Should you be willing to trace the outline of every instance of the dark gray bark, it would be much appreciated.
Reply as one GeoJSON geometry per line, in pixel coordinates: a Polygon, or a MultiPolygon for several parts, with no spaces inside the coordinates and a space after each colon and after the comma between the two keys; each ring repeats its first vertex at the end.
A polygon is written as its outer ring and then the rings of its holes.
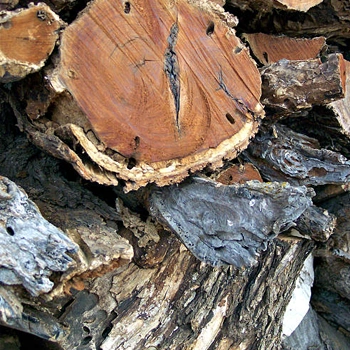
{"type": "Polygon", "coordinates": [[[256,181],[251,181],[241,185],[225,186],[212,181],[200,178],[195,178],[190,181],[181,185],[164,188],[156,190],[151,194],[150,209],[153,216],[163,222],[175,232],[190,251],[199,259],[214,266],[233,265],[239,267],[254,265],[261,251],[265,250],[268,243],[282,231],[287,230],[293,223],[311,204],[312,191],[308,191],[306,187],[294,187],[279,183],[263,183],[256,181]]]}
{"type": "Polygon", "coordinates": [[[330,184],[336,184],[341,185],[350,181],[350,161],[340,154],[329,150],[320,148],[318,141],[303,134],[295,132],[285,126],[276,124],[272,128],[256,137],[244,154],[260,171],[263,177],[271,181],[286,181],[294,185],[309,185],[316,186],[330,184]]]}

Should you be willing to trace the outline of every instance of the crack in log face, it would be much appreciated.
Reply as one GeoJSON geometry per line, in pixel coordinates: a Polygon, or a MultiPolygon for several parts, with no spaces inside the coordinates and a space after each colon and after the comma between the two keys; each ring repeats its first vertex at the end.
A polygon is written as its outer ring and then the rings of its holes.
{"type": "MultiPolygon", "coordinates": [[[[255,118],[254,117],[254,112],[249,108],[246,105],[243,101],[233,96],[229,90],[224,82],[223,77],[223,73],[222,68],[220,65],[220,70],[219,72],[217,81],[220,87],[216,90],[223,90],[226,95],[235,102],[236,108],[245,116],[249,119],[255,118]]],[[[228,113],[226,113],[226,117],[228,121],[232,124],[236,123],[235,122],[233,117],[228,113]]]]}
{"type": "Polygon", "coordinates": [[[179,27],[175,22],[170,29],[170,34],[167,40],[168,42],[168,48],[167,48],[164,56],[165,58],[164,66],[164,70],[169,80],[170,89],[174,98],[175,109],[176,113],[176,124],[178,131],[180,128],[179,122],[180,100],[180,82],[179,77],[180,73],[179,70],[179,66],[175,49],[177,39],[179,31],[179,27]]]}

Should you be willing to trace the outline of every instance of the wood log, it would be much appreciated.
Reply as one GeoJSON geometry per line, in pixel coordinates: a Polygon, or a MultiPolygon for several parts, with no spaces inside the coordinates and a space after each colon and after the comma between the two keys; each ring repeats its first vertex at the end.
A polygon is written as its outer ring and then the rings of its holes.
{"type": "MultiPolygon", "coordinates": [[[[217,344],[226,349],[240,346],[246,348],[274,348],[280,341],[282,315],[292,292],[294,284],[305,259],[313,248],[313,242],[297,238],[285,237],[278,238],[269,244],[255,267],[238,270],[231,266],[214,268],[195,259],[193,255],[183,247],[176,237],[159,228],[158,234],[166,252],[152,267],[131,263],[101,273],[92,273],[85,275],[82,285],[71,283],[68,295],[57,285],[50,298],[42,298],[31,308],[32,313],[25,309],[24,315],[30,315],[36,322],[37,329],[30,322],[25,330],[56,342],[63,349],[71,349],[79,346],[86,349],[99,347],[103,349],[128,348],[139,349],[154,346],[166,348],[204,349],[217,344]],[[257,321],[260,327],[247,327],[257,321]],[[46,311],[42,315],[37,308],[42,308],[46,311]],[[55,324],[62,328],[53,328],[55,324]]],[[[4,134],[1,128],[0,133],[4,142],[0,143],[1,151],[1,169],[26,187],[49,218],[58,225],[67,226],[67,215],[71,210],[72,216],[85,207],[85,218],[78,216],[85,228],[92,222],[86,219],[94,212],[105,218],[107,226],[115,220],[121,220],[120,214],[130,229],[134,222],[145,233],[151,229],[136,223],[141,218],[130,211],[126,214],[123,210],[118,214],[96,197],[91,195],[88,186],[73,181],[75,173],[69,172],[70,181],[64,178],[62,171],[67,172],[62,162],[47,156],[30,145],[23,135],[17,135],[16,143],[12,141],[14,134],[9,130],[4,134]]],[[[19,300],[22,306],[29,302],[23,294],[19,300]]],[[[146,243],[145,238],[140,235],[137,239],[146,243]]],[[[97,187],[97,192],[101,195],[102,187],[97,187]]],[[[94,225],[93,230],[99,229],[94,225]]]]}
{"type": "Polygon", "coordinates": [[[345,69],[345,64],[342,55],[336,54],[329,55],[327,62],[322,63],[321,59],[314,59],[303,61],[289,61],[284,59],[265,67],[261,69],[262,79],[262,103],[273,111],[275,120],[277,115],[286,115],[298,112],[303,109],[309,109],[314,105],[323,105],[344,97],[346,76],[345,69]]]}
{"type": "MultiPolygon", "coordinates": [[[[87,6],[82,1],[54,0],[49,4],[69,25],[61,34],[60,48],[53,53],[40,71],[0,87],[0,173],[23,187],[45,218],[80,247],[74,257],[75,267],[49,274],[53,289],[34,298],[22,285],[0,286],[0,323],[54,342],[36,348],[113,350],[118,349],[276,349],[300,350],[303,346],[280,341],[301,322],[295,315],[301,308],[306,313],[309,295],[293,304],[291,296],[301,289],[302,271],[312,249],[315,254],[316,277],[312,300],[313,308],[345,334],[349,334],[348,241],[347,219],[348,196],[332,193],[334,203],[320,201],[331,185],[344,190],[349,184],[349,139],[345,132],[334,137],[333,129],[340,131],[348,125],[337,120],[340,113],[346,113],[346,103],[335,111],[313,100],[297,121],[294,113],[280,122],[293,127],[294,132],[276,122],[287,110],[279,115],[270,108],[256,140],[252,139],[264,114],[260,100],[260,78],[254,62],[243,45],[235,36],[236,18],[223,10],[221,0],[214,3],[203,0],[140,0],[124,1],[96,0],[87,6]],[[247,163],[247,155],[239,152],[249,143],[258,149],[256,167],[247,163]],[[121,127],[113,131],[115,146],[105,136],[116,124],[100,122],[111,112],[121,127]],[[200,239],[192,251],[205,261],[198,260],[179,240],[190,246],[191,240],[200,239]],[[176,182],[200,169],[195,175],[183,183],[160,188],[156,186],[176,182]],[[263,177],[278,178],[279,183],[263,183],[259,171],[263,177]],[[329,209],[313,206],[311,199],[314,189],[319,193],[312,201],[329,209]],[[59,159],[53,158],[35,148],[30,141],[59,159]],[[324,128],[314,118],[317,111],[323,119],[324,128]],[[187,152],[199,163],[188,163],[187,152]],[[169,153],[174,159],[158,160],[169,153]],[[280,162],[265,162],[265,156],[280,162]],[[29,141],[15,127],[27,133],[29,141]],[[157,184],[130,191],[153,182],[157,184]],[[153,140],[147,147],[145,137],[153,140]],[[84,179],[110,185],[102,186],[84,179]],[[222,266],[210,266],[209,260],[222,266]],[[162,111],[165,120],[156,116],[162,111]],[[237,160],[225,161],[240,154],[237,160]],[[256,177],[260,182],[246,181],[256,177]]],[[[323,64],[331,51],[347,53],[346,42],[349,33],[344,2],[326,0],[304,13],[286,8],[296,5],[293,1],[284,6],[281,1],[250,2],[252,7],[265,5],[258,14],[243,1],[239,2],[237,34],[257,32],[257,21],[265,33],[277,33],[295,27],[290,37],[311,36],[303,34],[322,32],[327,36],[330,52],[320,54],[323,64]]],[[[333,348],[337,342],[328,327],[315,333],[307,331],[321,349],[333,348]]],[[[338,338],[344,349],[350,347],[349,341],[338,338]]],[[[23,348],[29,342],[19,335],[23,348]]]]}
{"type": "Polygon", "coordinates": [[[34,203],[28,199],[27,195],[21,190],[11,181],[4,177],[0,177],[0,198],[1,202],[0,211],[0,232],[2,239],[2,244],[0,247],[0,282],[6,285],[13,285],[22,284],[31,295],[36,296],[40,294],[49,292],[55,286],[49,278],[53,272],[61,272],[66,271],[73,262],[72,258],[67,253],[77,253],[78,248],[64,233],[51,224],[42,217],[38,209],[34,203]]]}
{"type": "Polygon", "coordinates": [[[176,233],[189,250],[199,259],[214,266],[231,265],[242,267],[254,265],[260,252],[266,249],[268,242],[275,237],[282,231],[292,226],[294,221],[311,205],[311,193],[304,187],[292,187],[287,184],[272,183],[268,184],[255,181],[251,181],[244,184],[227,186],[200,178],[195,178],[188,183],[178,186],[159,189],[151,193],[150,206],[150,213],[176,233]]]}
{"type": "Polygon", "coordinates": [[[275,245],[271,245],[264,256],[264,263],[255,268],[240,272],[231,267],[214,268],[198,261],[186,250],[180,249],[176,241],[169,245],[166,257],[162,264],[152,269],[140,269],[133,263],[126,269],[116,270],[112,277],[105,276],[95,281],[91,289],[92,294],[98,297],[98,303],[84,303],[94,296],[81,291],[76,297],[76,301],[69,306],[62,320],[71,326],[74,331],[63,343],[65,349],[86,343],[104,350],[121,349],[136,349],[155,348],[210,349],[213,345],[223,349],[231,349],[236,347],[274,349],[280,342],[281,320],[274,311],[267,313],[274,316],[266,317],[266,309],[284,309],[290,297],[295,273],[301,269],[300,260],[292,257],[309,255],[310,242],[297,240],[278,240],[275,245]],[[96,317],[91,326],[91,315],[97,315],[104,318],[106,325],[108,314],[112,316],[108,330],[103,337],[102,327],[97,326],[96,317]],[[275,283],[276,275],[283,283],[283,292],[279,287],[282,283],[275,283]],[[251,324],[259,324],[259,327],[247,327],[251,324]],[[280,264],[271,264],[277,258],[280,264]],[[241,288],[241,284],[247,285],[247,289],[241,288]]]}
{"type": "Polygon", "coordinates": [[[350,161],[340,154],[324,149],[320,149],[318,141],[302,134],[297,134],[285,126],[276,124],[272,129],[262,134],[251,143],[248,149],[244,154],[260,171],[263,177],[271,181],[287,181],[292,184],[297,185],[308,185],[343,184],[349,182],[350,174],[350,161]]]}
{"type": "Polygon", "coordinates": [[[31,73],[38,71],[43,67],[48,57],[52,52],[58,39],[58,33],[63,24],[59,17],[45,4],[31,5],[28,9],[22,9],[15,11],[2,13],[0,23],[0,82],[4,83],[16,81],[31,73]]]}
{"type": "Polygon", "coordinates": [[[263,65],[274,63],[282,59],[286,59],[291,61],[296,60],[302,60],[315,59],[321,52],[325,48],[326,40],[324,37],[316,37],[311,39],[305,38],[294,38],[283,36],[270,35],[263,33],[245,33],[242,37],[249,45],[253,54],[259,61],[263,65]]]}
{"type": "Polygon", "coordinates": [[[106,184],[117,184],[116,177],[124,179],[127,190],[136,189],[151,182],[163,185],[180,181],[191,172],[204,168],[208,164],[214,168],[222,165],[222,159],[234,158],[241,150],[247,147],[250,138],[256,133],[263,111],[260,103],[261,81],[258,71],[246,48],[235,35],[232,27],[236,22],[235,17],[227,13],[218,5],[204,0],[192,1],[181,0],[175,3],[165,0],[159,3],[152,0],[145,2],[121,3],[117,6],[109,1],[96,1],[73,23],[63,33],[60,48],[60,62],[56,70],[48,79],[57,91],[68,90],[83,112],[69,120],[62,120],[54,114],[51,121],[41,120],[34,122],[35,128],[24,127],[37,145],[71,162],[83,177],[106,184]],[[39,131],[51,129],[59,139],[43,134],[39,131]],[[62,140],[74,149],[68,149],[62,140]],[[107,14],[109,20],[101,20],[107,14]],[[90,40],[92,34],[96,39],[90,40]]]}

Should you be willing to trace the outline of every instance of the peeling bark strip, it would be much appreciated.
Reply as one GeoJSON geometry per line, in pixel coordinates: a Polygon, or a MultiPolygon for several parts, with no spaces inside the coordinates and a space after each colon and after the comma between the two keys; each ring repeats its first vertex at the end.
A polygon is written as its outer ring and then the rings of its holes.
{"type": "Polygon", "coordinates": [[[66,271],[73,261],[67,253],[75,253],[78,249],[77,245],[65,236],[63,232],[51,224],[42,217],[37,207],[27,196],[24,191],[20,189],[11,181],[4,177],[0,177],[0,236],[2,244],[0,246],[0,282],[7,285],[13,285],[22,284],[33,296],[37,296],[42,293],[47,293],[52,289],[53,284],[48,277],[55,271],[66,271]]]}
{"type": "Polygon", "coordinates": [[[174,102],[176,114],[176,125],[179,131],[180,127],[179,122],[180,100],[180,79],[179,75],[180,75],[179,67],[177,57],[175,50],[176,43],[179,30],[177,23],[174,23],[170,30],[170,34],[167,40],[169,45],[165,53],[165,62],[164,69],[167,76],[168,76],[170,88],[174,98],[174,102]]]}
{"type": "Polygon", "coordinates": [[[237,267],[246,267],[254,264],[261,251],[266,249],[268,243],[282,231],[294,225],[294,221],[312,204],[311,199],[312,193],[305,187],[293,187],[285,183],[261,183],[257,181],[250,181],[242,185],[225,186],[215,182],[199,178],[195,178],[189,182],[182,185],[155,190],[151,195],[151,203],[150,210],[152,215],[168,226],[176,233],[191,252],[199,259],[214,266],[227,265],[231,264],[237,267]]]}

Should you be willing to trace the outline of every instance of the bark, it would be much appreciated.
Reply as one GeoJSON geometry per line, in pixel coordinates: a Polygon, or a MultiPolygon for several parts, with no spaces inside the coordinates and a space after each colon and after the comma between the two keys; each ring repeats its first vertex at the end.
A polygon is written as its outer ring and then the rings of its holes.
{"type": "Polygon", "coordinates": [[[301,261],[293,257],[307,255],[310,250],[310,243],[299,240],[289,241],[279,240],[269,247],[262,264],[255,268],[240,272],[231,267],[213,268],[196,260],[190,252],[180,248],[172,236],[169,242],[167,255],[163,263],[152,269],[141,269],[132,263],[127,269],[113,272],[113,276],[102,277],[89,290],[99,297],[92,310],[88,305],[84,311],[74,305],[85,305],[84,301],[94,297],[83,292],[79,294],[63,319],[66,323],[68,317],[74,320],[71,337],[77,338],[75,343],[68,340],[70,345],[79,346],[84,338],[90,336],[90,344],[80,348],[94,348],[91,343],[95,342],[103,349],[142,349],[146,348],[183,349],[207,349],[215,347],[228,349],[240,346],[249,349],[265,348],[270,349],[278,347],[280,328],[280,320],[277,310],[282,310],[286,305],[294,277],[301,267],[301,261]],[[110,331],[105,338],[99,334],[92,333],[94,328],[89,325],[89,314],[102,314],[102,309],[107,320],[107,315],[114,317],[109,327],[110,331]],[[243,284],[248,288],[241,288],[243,284]],[[288,259],[294,262],[287,263],[288,259]],[[257,327],[248,327],[252,324],[257,327]],[[85,329],[91,329],[91,333],[85,329]]]}
{"type": "Polygon", "coordinates": [[[297,134],[285,126],[279,125],[275,125],[272,129],[262,134],[253,141],[245,153],[246,157],[256,166],[260,169],[261,174],[267,179],[271,181],[286,181],[295,185],[311,185],[316,186],[330,184],[343,184],[349,182],[350,172],[350,162],[341,154],[320,148],[318,141],[301,134],[297,134]]]}
{"type": "Polygon", "coordinates": [[[334,54],[329,56],[326,62],[322,63],[320,59],[315,59],[304,61],[289,61],[284,59],[263,68],[261,72],[262,76],[262,102],[267,108],[271,109],[274,116],[274,121],[280,115],[286,115],[300,112],[301,110],[308,109],[315,105],[323,105],[344,97],[345,91],[345,82],[346,78],[345,65],[342,55],[334,54]]]}
{"type": "Polygon", "coordinates": [[[221,186],[215,182],[199,178],[195,178],[189,183],[178,186],[157,190],[151,194],[150,205],[151,214],[164,223],[175,232],[190,251],[199,259],[214,266],[231,265],[238,267],[244,267],[256,264],[259,254],[266,249],[267,244],[281,232],[292,226],[294,221],[311,205],[311,193],[304,187],[290,187],[276,183],[264,184],[254,181],[241,185],[221,186]]]}
{"type": "Polygon", "coordinates": [[[42,217],[38,209],[34,203],[28,199],[27,195],[22,191],[11,181],[4,177],[0,177],[0,199],[1,203],[0,208],[0,232],[2,240],[2,245],[0,249],[0,280],[2,284],[9,285],[22,284],[33,296],[37,296],[42,293],[47,293],[53,288],[54,284],[49,279],[50,275],[55,271],[66,271],[72,263],[72,260],[67,253],[77,253],[78,247],[64,235],[64,233],[51,224],[42,217]]]}
{"type": "MultiPolygon", "coordinates": [[[[9,81],[0,88],[0,228],[4,238],[0,250],[0,323],[50,341],[37,348],[76,349],[288,349],[297,350],[314,345],[322,349],[350,347],[348,339],[337,334],[349,335],[349,193],[343,193],[349,188],[348,81],[345,44],[348,34],[346,2],[281,1],[229,1],[224,11],[222,1],[190,0],[142,0],[124,1],[97,0],[87,5],[82,1],[54,0],[49,5],[32,5],[26,10],[2,13],[0,26],[1,52],[12,49],[13,54],[26,53],[25,70],[10,80],[27,75],[36,42],[41,44],[46,57],[40,57],[40,70],[17,81],[9,81]],[[237,35],[243,33],[264,66],[259,71],[247,48],[236,35],[237,24],[237,35]],[[290,33],[290,37],[272,37],[263,33],[290,33]],[[329,45],[319,51],[325,39],[313,39],[309,36],[325,36],[329,45]],[[311,293],[311,304],[319,316],[307,314],[311,293]],[[239,22],[229,10],[238,5],[239,22]],[[268,82],[261,98],[261,80],[268,82]],[[297,56],[295,61],[287,61],[291,56],[292,47],[297,56]],[[27,16],[25,23],[18,27],[20,16],[27,16]],[[283,43],[276,48],[266,40],[283,43]],[[313,261],[316,273],[312,290],[313,261]],[[344,101],[332,102],[345,94],[344,101]],[[313,339],[305,340],[305,332],[313,339]]],[[[16,3],[5,0],[1,5],[10,10],[16,3]]],[[[22,348],[27,345],[20,334],[22,348]]]]}

